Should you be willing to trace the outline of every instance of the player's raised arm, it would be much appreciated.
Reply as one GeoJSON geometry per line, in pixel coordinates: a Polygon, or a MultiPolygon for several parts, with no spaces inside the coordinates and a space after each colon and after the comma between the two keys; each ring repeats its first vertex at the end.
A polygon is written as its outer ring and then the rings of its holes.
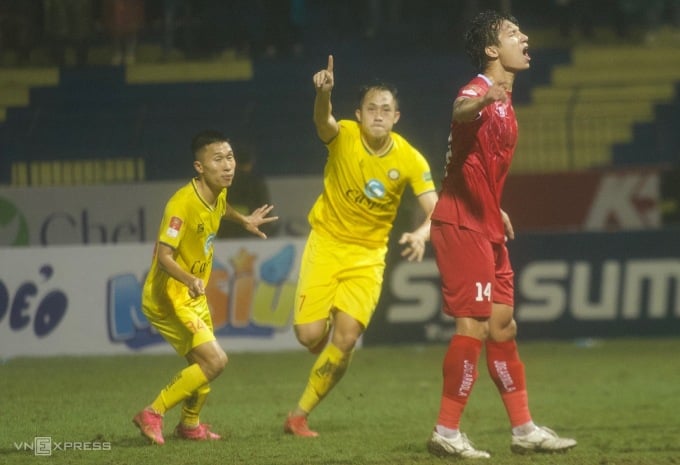
{"type": "Polygon", "coordinates": [[[333,56],[329,54],[327,67],[314,74],[313,81],[315,87],[316,93],[313,118],[315,124],[318,137],[325,143],[330,142],[337,134],[339,129],[338,124],[332,114],[331,93],[334,86],[334,67],[333,56]]]}
{"type": "Polygon", "coordinates": [[[467,97],[463,96],[459,97],[454,101],[453,108],[453,113],[452,117],[454,121],[463,122],[467,122],[475,120],[483,108],[496,101],[506,101],[507,97],[504,83],[492,84],[484,95],[477,97],[467,97]]]}

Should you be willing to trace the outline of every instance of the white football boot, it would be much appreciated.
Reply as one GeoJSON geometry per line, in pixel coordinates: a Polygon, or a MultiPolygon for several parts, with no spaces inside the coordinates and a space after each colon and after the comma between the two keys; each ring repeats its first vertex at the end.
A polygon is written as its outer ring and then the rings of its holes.
{"type": "Polygon", "coordinates": [[[488,452],[475,449],[466,435],[462,433],[455,439],[447,438],[434,431],[428,443],[428,449],[431,454],[441,457],[445,457],[478,458],[491,458],[488,452]]]}
{"type": "Polygon", "coordinates": [[[525,435],[512,435],[511,450],[516,453],[541,452],[562,452],[574,447],[577,445],[577,441],[570,438],[561,438],[552,430],[546,427],[536,427],[535,430],[525,435]]]}

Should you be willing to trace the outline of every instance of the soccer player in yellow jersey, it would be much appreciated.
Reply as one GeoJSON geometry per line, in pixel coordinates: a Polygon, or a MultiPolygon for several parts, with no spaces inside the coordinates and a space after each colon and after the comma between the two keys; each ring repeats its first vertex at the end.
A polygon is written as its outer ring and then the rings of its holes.
{"type": "Polygon", "coordinates": [[[308,383],[297,405],[289,414],[284,424],[284,432],[298,436],[315,438],[319,434],[308,428],[307,417],[343,376],[349,364],[356,342],[369,324],[381,291],[388,239],[405,187],[410,186],[427,218],[415,231],[404,233],[398,242],[406,246],[401,255],[410,260],[421,260],[429,237],[430,215],[437,200],[428,161],[402,137],[391,130],[400,117],[396,90],[384,84],[368,86],[361,90],[359,106],[355,111],[356,121],[336,120],[332,114],[331,94],[334,84],[333,57],[329,55],[327,68],[314,74],[313,81],[316,91],[313,117],[318,136],[328,148],[328,156],[324,172],[324,188],[308,216],[311,229],[302,258],[294,315],[294,328],[299,342],[318,357],[310,372],[308,383]]]}
{"type": "Polygon", "coordinates": [[[143,288],[142,305],[144,314],[157,331],[170,343],[179,355],[186,358],[189,366],[177,373],[151,404],[138,413],[132,420],[152,443],[164,444],[162,430],[164,413],[183,401],[181,419],[174,432],[181,438],[197,440],[215,440],[221,437],[209,429],[208,425],[199,422],[199,414],[210,391],[209,383],[221,373],[227,362],[227,356],[216,340],[205,294],[205,286],[210,277],[213,255],[213,243],[222,217],[240,223],[246,230],[259,237],[266,238],[258,226],[275,220],[279,217],[268,216],[274,206],[264,204],[247,216],[239,213],[227,204],[227,188],[232,184],[236,162],[229,140],[221,133],[214,131],[203,131],[192,139],[192,149],[195,159],[193,163],[197,176],[173,195],[166,205],[155,248],[152,263],[143,288]]]}

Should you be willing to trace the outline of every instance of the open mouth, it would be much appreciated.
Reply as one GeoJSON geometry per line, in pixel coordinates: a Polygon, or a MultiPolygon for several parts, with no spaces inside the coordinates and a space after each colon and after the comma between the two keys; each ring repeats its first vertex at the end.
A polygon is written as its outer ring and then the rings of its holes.
{"type": "Polygon", "coordinates": [[[530,56],[528,52],[529,48],[528,44],[527,46],[524,47],[522,51],[523,55],[527,58],[530,59],[530,56]]]}

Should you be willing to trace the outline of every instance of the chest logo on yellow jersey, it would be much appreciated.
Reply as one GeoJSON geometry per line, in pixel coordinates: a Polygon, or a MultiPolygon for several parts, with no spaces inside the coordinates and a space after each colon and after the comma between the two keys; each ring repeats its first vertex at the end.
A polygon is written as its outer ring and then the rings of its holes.
{"type": "Polygon", "coordinates": [[[200,233],[204,232],[205,227],[203,223],[199,223],[197,227],[197,232],[200,233]]]}
{"type": "Polygon", "coordinates": [[[372,198],[384,198],[386,191],[385,186],[379,181],[375,179],[370,179],[366,184],[364,188],[364,192],[367,197],[372,198]]]}
{"type": "Polygon", "coordinates": [[[388,171],[388,175],[389,179],[395,181],[399,179],[400,177],[400,172],[396,169],[391,169],[388,171]]]}
{"type": "Polygon", "coordinates": [[[207,257],[208,256],[212,249],[213,243],[215,238],[215,234],[210,234],[206,240],[205,244],[204,245],[204,253],[207,257]]]}

